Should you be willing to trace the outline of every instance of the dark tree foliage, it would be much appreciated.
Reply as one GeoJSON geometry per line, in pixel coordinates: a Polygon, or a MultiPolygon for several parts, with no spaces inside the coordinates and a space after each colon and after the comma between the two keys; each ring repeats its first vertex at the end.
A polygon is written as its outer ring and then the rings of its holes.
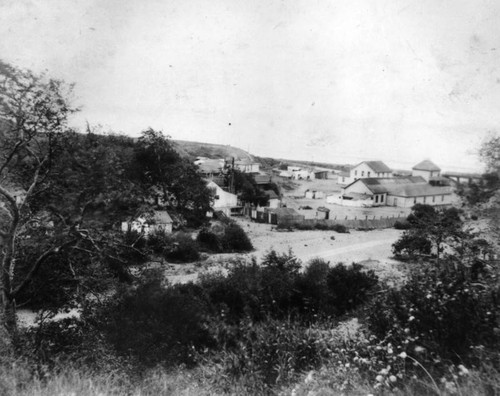
{"type": "Polygon", "coordinates": [[[416,204],[407,219],[408,228],[397,242],[393,244],[393,252],[397,255],[406,254],[409,258],[413,258],[419,254],[429,254],[433,248],[439,262],[439,260],[445,244],[451,244],[463,234],[462,225],[463,223],[460,217],[461,211],[453,207],[439,210],[429,205],[421,204],[416,204]]]}
{"type": "Polygon", "coordinates": [[[234,178],[234,185],[236,193],[239,195],[242,201],[251,203],[255,205],[266,206],[268,201],[268,196],[259,188],[255,181],[254,177],[250,174],[245,173],[238,170],[233,170],[234,178]]]}
{"type": "Polygon", "coordinates": [[[201,177],[196,166],[180,156],[175,150],[169,138],[161,132],[149,129],[142,133],[134,149],[134,166],[136,180],[143,184],[145,190],[149,191],[151,197],[160,197],[164,204],[182,214],[189,223],[197,226],[202,224],[211,203],[211,194],[204,181],[201,177]]]}

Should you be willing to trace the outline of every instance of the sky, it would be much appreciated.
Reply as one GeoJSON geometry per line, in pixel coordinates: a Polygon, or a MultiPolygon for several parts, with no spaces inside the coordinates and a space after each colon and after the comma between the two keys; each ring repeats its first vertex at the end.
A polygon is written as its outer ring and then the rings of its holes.
{"type": "Polygon", "coordinates": [[[482,142],[500,129],[500,1],[490,0],[207,0],[0,0],[0,58],[6,62],[76,84],[74,102],[82,109],[70,122],[83,130],[86,122],[135,137],[150,126],[176,139],[225,144],[241,148],[259,156],[353,164],[366,160],[382,160],[394,168],[407,169],[424,159],[430,159],[445,170],[482,171],[477,152],[482,142]]]}

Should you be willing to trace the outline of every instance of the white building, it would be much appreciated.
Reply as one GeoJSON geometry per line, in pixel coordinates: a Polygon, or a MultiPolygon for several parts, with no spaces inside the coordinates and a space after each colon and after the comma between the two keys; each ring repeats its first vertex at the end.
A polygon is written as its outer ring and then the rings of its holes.
{"type": "Polygon", "coordinates": [[[161,231],[167,233],[171,233],[173,226],[173,222],[170,216],[167,211],[161,210],[163,211],[156,211],[151,215],[147,215],[141,216],[134,220],[130,221],[122,222],[121,226],[122,232],[134,231],[139,233],[143,233],[146,237],[152,232],[156,232],[161,231]]]}
{"type": "Polygon", "coordinates": [[[427,181],[431,180],[432,178],[436,178],[440,176],[441,169],[435,164],[429,160],[425,160],[415,165],[412,169],[412,176],[421,176],[427,181]]]}
{"type": "Polygon", "coordinates": [[[214,211],[223,211],[227,215],[231,215],[231,208],[234,208],[238,206],[238,200],[237,195],[228,192],[224,190],[218,185],[215,182],[211,181],[206,185],[208,189],[212,190],[214,199],[212,206],[214,211]]]}
{"type": "Polygon", "coordinates": [[[444,206],[452,203],[452,192],[449,186],[432,186],[421,176],[407,176],[409,177],[373,178],[363,178],[356,180],[344,188],[343,187],[341,195],[328,197],[327,202],[334,203],[346,206],[385,206],[412,207],[414,204],[419,203],[435,206],[444,206]]]}

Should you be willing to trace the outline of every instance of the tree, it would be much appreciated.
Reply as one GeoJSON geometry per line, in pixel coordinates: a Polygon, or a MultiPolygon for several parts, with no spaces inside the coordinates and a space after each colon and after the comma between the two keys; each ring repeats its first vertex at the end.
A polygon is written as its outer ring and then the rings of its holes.
{"type": "Polygon", "coordinates": [[[135,151],[135,167],[137,171],[136,177],[145,184],[145,190],[149,191],[151,195],[161,192],[161,196],[166,205],[176,210],[193,223],[198,223],[205,218],[206,212],[210,209],[211,201],[211,194],[195,165],[184,159],[176,152],[168,137],[160,131],[149,129],[143,132],[137,143],[135,151]]]}
{"type": "Polygon", "coordinates": [[[439,263],[440,256],[446,243],[453,243],[454,240],[462,235],[462,221],[460,217],[460,211],[453,207],[440,210],[436,210],[433,206],[422,204],[417,204],[412,207],[412,212],[408,217],[407,221],[409,225],[409,229],[403,233],[402,237],[393,245],[393,250],[395,254],[405,253],[412,257],[416,254],[428,254],[434,248],[439,263]]]}
{"type": "Polygon", "coordinates": [[[479,153],[480,157],[485,164],[489,172],[493,172],[500,173],[500,135],[495,134],[490,136],[488,140],[483,143],[480,148],[479,153]]]}
{"type": "Polygon", "coordinates": [[[2,143],[0,150],[0,208],[3,218],[0,228],[0,321],[3,332],[7,331],[8,337],[2,337],[5,342],[16,332],[15,297],[22,290],[41,264],[50,256],[57,253],[73,242],[67,240],[49,247],[33,260],[28,270],[18,279],[19,272],[17,267],[16,252],[19,238],[37,222],[31,211],[29,204],[41,182],[48,176],[53,161],[58,152],[60,139],[63,133],[67,131],[68,116],[77,110],[70,105],[70,98],[73,87],[62,82],[36,75],[31,72],[17,69],[0,61],[0,139],[2,143]]]}

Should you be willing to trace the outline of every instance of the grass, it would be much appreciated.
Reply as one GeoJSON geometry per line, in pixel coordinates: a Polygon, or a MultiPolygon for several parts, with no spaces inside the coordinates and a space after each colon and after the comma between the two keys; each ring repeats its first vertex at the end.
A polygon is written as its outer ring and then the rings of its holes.
{"type": "MultiPolygon", "coordinates": [[[[221,377],[216,365],[205,365],[193,370],[181,369],[166,371],[162,369],[153,369],[146,373],[141,379],[133,381],[127,375],[116,373],[97,373],[73,367],[67,367],[56,373],[48,375],[42,379],[33,376],[27,366],[19,363],[0,366],[0,394],[12,396],[112,396],[127,395],[140,396],[175,395],[192,396],[232,395],[260,395],[248,385],[252,378],[243,377],[236,380],[227,381],[221,377]]],[[[400,396],[407,395],[438,395],[447,396],[456,395],[479,396],[500,394],[500,377],[498,372],[492,372],[484,367],[480,370],[470,371],[465,375],[445,380],[434,379],[436,386],[430,380],[409,378],[403,381],[399,380],[390,388],[378,386],[377,380],[370,381],[362,377],[356,369],[348,365],[333,362],[317,370],[301,373],[294,381],[279,389],[273,389],[270,394],[302,396],[310,395],[333,396],[346,394],[355,395],[384,395],[388,394],[400,396]]]]}

